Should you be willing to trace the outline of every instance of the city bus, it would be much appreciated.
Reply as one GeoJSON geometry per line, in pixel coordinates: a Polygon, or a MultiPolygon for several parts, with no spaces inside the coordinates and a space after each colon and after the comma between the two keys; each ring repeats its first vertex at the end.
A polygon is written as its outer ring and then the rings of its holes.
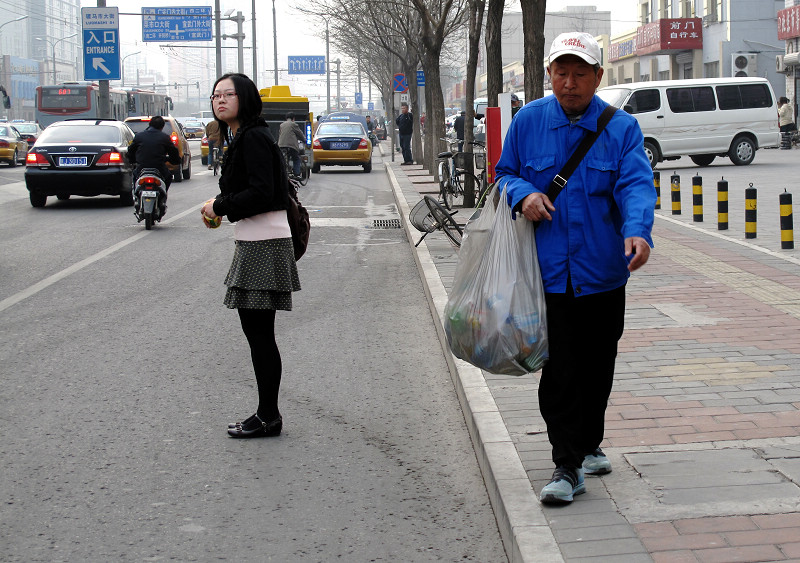
{"type": "MultiPolygon", "coordinates": [[[[36,87],[36,120],[43,129],[54,122],[69,119],[90,119],[98,117],[99,95],[99,87],[98,83],[80,82],[70,82],[57,85],[41,86],[36,87]]],[[[168,115],[171,108],[171,100],[168,96],[147,90],[109,88],[110,118],[122,121],[129,116],[152,115],[168,115]]]]}

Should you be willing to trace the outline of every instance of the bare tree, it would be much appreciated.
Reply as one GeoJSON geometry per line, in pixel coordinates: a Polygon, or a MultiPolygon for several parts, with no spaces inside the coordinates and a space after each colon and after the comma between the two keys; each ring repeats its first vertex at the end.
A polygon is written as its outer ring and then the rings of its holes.
{"type": "Polygon", "coordinates": [[[486,18],[486,24],[485,39],[487,63],[487,91],[488,105],[496,107],[498,103],[498,96],[502,91],[502,51],[501,47],[502,21],[504,6],[504,0],[489,0],[486,18]]]}
{"type": "Polygon", "coordinates": [[[471,208],[475,206],[475,192],[473,176],[474,172],[474,162],[472,156],[474,146],[470,144],[474,139],[473,135],[474,129],[474,96],[478,57],[485,5],[485,0],[469,0],[468,9],[469,14],[468,19],[468,50],[466,88],[466,104],[467,108],[464,125],[465,149],[467,156],[465,160],[465,170],[469,173],[465,175],[463,206],[471,208]]]}
{"type": "Polygon", "coordinates": [[[544,71],[544,28],[546,9],[546,0],[519,0],[522,12],[524,55],[524,75],[525,97],[526,102],[543,97],[544,71]]]}

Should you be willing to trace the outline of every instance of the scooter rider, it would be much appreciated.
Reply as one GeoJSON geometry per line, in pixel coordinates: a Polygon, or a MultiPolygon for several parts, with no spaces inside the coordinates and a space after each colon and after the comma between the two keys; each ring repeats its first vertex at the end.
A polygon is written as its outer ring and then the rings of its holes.
{"type": "Polygon", "coordinates": [[[144,168],[154,168],[160,171],[167,190],[172,182],[172,175],[166,165],[167,161],[172,164],[181,164],[180,153],[167,134],[162,131],[166,120],[161,116],[153,116],[147,129],[136,134],[128,150],[128,156],[131,163],[135,165],[133,178],[137,179],[144,168]]]}

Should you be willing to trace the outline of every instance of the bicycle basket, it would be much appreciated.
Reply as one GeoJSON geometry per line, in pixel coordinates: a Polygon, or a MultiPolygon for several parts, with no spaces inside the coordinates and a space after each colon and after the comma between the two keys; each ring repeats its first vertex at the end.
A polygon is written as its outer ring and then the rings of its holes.
{"type": "Polygon", "coordinates": [[[465,152],[458,152],[453,155],[453,160],[456,168],[461,169],[466,169],[466,160],[469,154],[465,152]]]}
{"type": "Polygon", "coordinates": [[[413,226],[420,231],[425,233],[429,233],[436,230],[436,224],[428,206],[426,205],[424,197],[414,206],[409,214],[409,219],[413,226]]]}
{"type": "Polygon", "coordinates": [[[482,170],[486,168],[486,153],[474,153],[475,163],[475,168],[482,170]]]}

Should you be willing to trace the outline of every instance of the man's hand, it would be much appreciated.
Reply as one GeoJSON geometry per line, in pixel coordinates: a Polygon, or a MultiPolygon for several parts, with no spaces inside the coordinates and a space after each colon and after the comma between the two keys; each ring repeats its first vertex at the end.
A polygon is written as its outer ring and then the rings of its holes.
{"type": "Polygon", "coordinates": [[[550,213],[555,211],[555,207],[546,195],[542,193],[536,192],[528,195],[522,200],[521,211],[524,217],[531,221],[541,221],[545,219],[552,220],[550,213]]]}
{"type": "Polygon", "coordinates": [[[624,242],[625,255],[629,260],[628,268],[630,272],[634,271],[645,265],[649,258],[650,252],[650,246],[642,237],[627,237],[624,242]]]}

